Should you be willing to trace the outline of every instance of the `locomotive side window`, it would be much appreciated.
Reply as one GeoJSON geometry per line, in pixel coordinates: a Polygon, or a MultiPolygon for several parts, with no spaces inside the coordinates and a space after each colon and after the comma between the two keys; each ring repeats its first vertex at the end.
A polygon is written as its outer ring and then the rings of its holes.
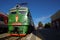
{"type": "Polygon", "coordinates": [[[11,14],[16,14],[16,12],[11,12],[11,14]]]}
{"type": "Polygon", "coordinates": [[[24,14],[27,12],[25,11],[19,11],[19,13],[24,14]]]}

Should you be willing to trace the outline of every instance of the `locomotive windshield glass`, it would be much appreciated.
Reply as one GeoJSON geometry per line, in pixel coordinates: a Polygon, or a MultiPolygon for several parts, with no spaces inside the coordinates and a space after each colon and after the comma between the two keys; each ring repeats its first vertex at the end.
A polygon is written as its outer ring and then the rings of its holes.
{"type": "Polygon", "coordinates": [[[11,12],[11,14],[16,14],[16,12],[11,12]]]}
{"type": "Polygon", "coordinates": [[[26,11],[18,11],[22,14],[26,14],[26,11]]]}

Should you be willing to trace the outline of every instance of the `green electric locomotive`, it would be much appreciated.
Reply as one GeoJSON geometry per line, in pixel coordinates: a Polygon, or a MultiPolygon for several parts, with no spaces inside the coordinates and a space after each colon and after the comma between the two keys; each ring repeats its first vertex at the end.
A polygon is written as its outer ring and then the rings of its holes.
{"type": "Polygon", "coordinates": [[[30,33],[34,30],[34,24],[32,19],[31,14],[28,8],[29,7],[20,6],[19,4],[17,5],[15,6],[17,7],[12,8],[9,13],[8,16],[8,32],[10,36],[24,36],[30,33]]]}

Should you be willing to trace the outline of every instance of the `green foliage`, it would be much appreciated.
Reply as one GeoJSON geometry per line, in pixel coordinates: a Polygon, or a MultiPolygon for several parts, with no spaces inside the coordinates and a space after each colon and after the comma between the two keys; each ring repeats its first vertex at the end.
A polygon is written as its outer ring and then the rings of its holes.
{"type": "Polygon", "coordinates": [[[49,22],[47,23],[46,23],[44,27],[46,28],[50,28],[51,27],[51,23],[49,22]]]}
{"type": "Polygon", "coordinates": [[[40,21],[38,24],[38,27],[42,27],[43,25],[44,24],[40,21]]]}

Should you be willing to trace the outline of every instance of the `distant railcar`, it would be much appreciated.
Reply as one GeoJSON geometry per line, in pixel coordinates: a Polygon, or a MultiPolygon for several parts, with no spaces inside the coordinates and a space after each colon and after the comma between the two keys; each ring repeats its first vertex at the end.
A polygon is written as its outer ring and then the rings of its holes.
{"type": "Polygon", "coordinates": [[[0,33],[4,33],[7,32],[8,28],[7,25],[8,21],[7,23],[8,19],[7,15],[6,15],[1,12],[0,13],[0,33]]]}
{"type": "Polygon", "coordinates": [[[10,35],[11,36],[24,36],[30,33],[34,30],[34,24],[32,19],[31,14],[28,8],[27,7],[23,7],[19,5],[17,5],[17,6],[11,9],[9,14],[8,17],[8,32],[10,35]]]}

